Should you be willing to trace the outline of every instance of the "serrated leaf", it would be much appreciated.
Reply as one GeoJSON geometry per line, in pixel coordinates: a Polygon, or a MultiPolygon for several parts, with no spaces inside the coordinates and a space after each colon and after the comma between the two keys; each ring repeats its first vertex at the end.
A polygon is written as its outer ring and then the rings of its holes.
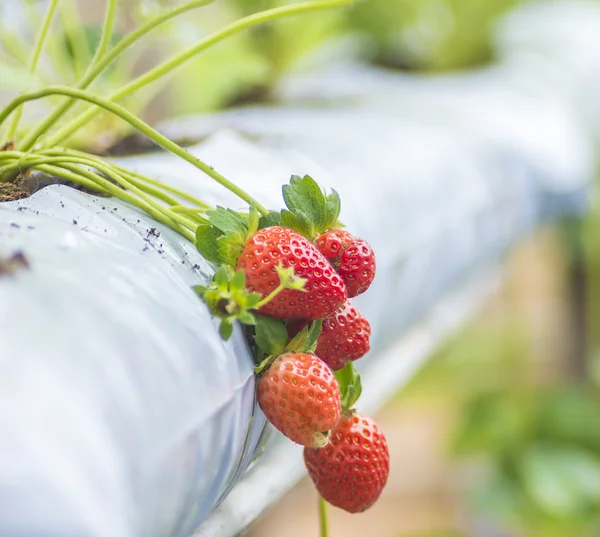
{"type": "Polygon", "coordinates": [[[285,325],[280,321],[276,319],[264,316],[256,315],[256,327],[255,342],[260,349],[268,355],[279,356],[284,350],[288,341],[288,334],[285,325]]]}
{"type": "Polygon", "coordinates": [[[352,408],[359,398],[362,392],[362,384],[360,375],[354,364],[352,362],[348,362],[344,368],[334,372],[340,388],[342,403],[342,408],[344,411],[349,410],[352,408]]]}
{"type": "Polygon", "coordinates": [[[263,229],[267,227],[276,226],[282,226],[282,221],[280,212],[276,211],[271,211],[267,215],[260,218],[259,223],[258,229],[263,229]]]}
{"type": "Polygon", "coordinates": [[[310,240],[312,240],[314,234],[314,227],[307,215],[301,211],[292,212],[285,209],[281,211],[281,219],[282,225],[296,231],[310,240]]]}
{"type": "Polygon", "coordinates": [[[231,278],[230,282],[229,287],[232,293],[239,291],[245,290],[245,273],[241,270],[240,270],[235,272],[235,273],[231,278]]]}
{"type": "Polygon", "coordinates": [[[204,258],[213,263],[222,264],[223,260],[220,252],[218,239],[224,234],[221,231],[211,225],[201,224],[197,227],[196,234],[196,247],[199,252],[204,258]]]}
{"type": "Polygon", "coordinates": [[[221,207],[216,207],[218,208],[206,211],[206,214],[209,218],[212,225],[220,230],[224,233],[233,233],[247,235],[248,227],[248,221],[246,217],[230,209],[226,209],[221,207]]]}
{"type": "Polygon", "coordinates": [[[250,205],[248,220],[248,234],[249,236],[253,234],[258,230],[260,217],[259,213],[255,204],[250,205]]]}
{"type": "Polygon", "coordinates": [[[304,214],[308,220],[309,224],[309,229],[314,233],[314,229],[322,229],[325,224],[327,213],[325,196],[317,183],[310,176],[306,175],[304,177],[292,176],[290,180],[290,184],[283,187],[283,195],[286,205],[291,212],[295,214],[300,212],[304,214]]]}
{"type": "Polygon", "coordinates": [[[233,323],[231,320],[227,319],[223,319],[220,324],[219,328],[219,332],[222,338],[225,340],[229,339],[231,337],[233,330],[233,323]]]}
{"type": "Polygon", "coordinates": [[[326,216],[324,226],[322,229],[318,229],[317,232],[323,232],[333,227],[336,227],[341,209],[341,201],[338,193],[333,189],[331,189],[331,193],[326,197],[326,216]]]}

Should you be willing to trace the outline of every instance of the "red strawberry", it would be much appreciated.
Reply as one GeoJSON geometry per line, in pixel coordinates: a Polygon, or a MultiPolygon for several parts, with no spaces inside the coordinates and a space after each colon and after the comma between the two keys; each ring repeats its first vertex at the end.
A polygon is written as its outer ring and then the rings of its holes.
{"type": "Polygon", "coordinates": [[[366,291],[375,277],[376,265],[374,252],[368,243],[362,239],[355,238],[349,232],[336,228],[323,233],[317,238],[316,245],[320,252],[329,260],[343,280],[346,286],[348,297],[354,297],[366,291]]]}
{"type": "Polygon", "coordinates": [[[245,272],[247,289],[251,292],[257,292],[265,296],[272,292],[280,283],[276,268],[280,262],[284,268],[293,268],[297,277],[307,279],[304,290],[285,289],[259,310],[261,314],[284,319],[316,319],[328,317],[346,300],[346,291],[343,281],[321,253],[301,235],[290,229],[277,226],[272,226],[258,231],[247,240],[237,263],[237,269],[245,272]]]}
{"type": "Polygon", "coordinates": [[[327,365],[315,355],[302,353],[287,353],[276,358],[267,371],[257,382],[257,402],[267,418],[276,428],[292,441],[310,447],[322,447],[327,445],[330,430],[338,423],[341,411],[341,397],[337,380],[327,365]]]}
{"type": "Polygon", "coordinates": [[[304,458],[308,473],[318,491],[325,500],[331,504],[352,513],[365,511],[377,501],[386,483],[389,472],[389,453],[385,436],[371,418],[351,411],[343,414],[337,426],[332,430],[329,444],[322,448],[304,448],[304,458]]]}
{"type": "MultiPolygon", "coordinates": [[[[364,356],[370,349],[370,337],[371,331],[370,324],[353,305],[350,301],[346,301],[333,315],[323,321],[322,331],[317,341],[316,354],[333,370],[338,370],[344,367],[347,362],[356,360],[364,356]]],[[[310,324],[308,321],[290,323],[287,330],[293,338],[301,329],[310,324]]]]}

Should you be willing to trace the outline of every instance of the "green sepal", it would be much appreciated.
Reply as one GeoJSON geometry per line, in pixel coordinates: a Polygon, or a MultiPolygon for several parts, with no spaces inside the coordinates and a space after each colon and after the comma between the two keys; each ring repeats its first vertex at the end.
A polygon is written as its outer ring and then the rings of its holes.
{"type": "Polygon", "coordinates": [[[253,202],[250,206],[248,217],[248,223],[247,228],[248,236],[252,235],[258,230],[259,226],[260,219],[260,215],[257,208],[253,202]]]}
{"type": "MultiPolygon", "coordinates": [[[[207,220],[203,218],[196,231],[196,246],[198,250],[205,258],[213,263],[235,265],[249,236],[249,225],[250,215],[244,215],[230,209],[219,207],[206,211],[207,220]]],[[[254,220],[252,224],[255,225],[256,216],[252,215],[254,220]]]]}
{"type": "Polygon", "coordinates": [[[278,226],[282,226],[282,221],[280,212],[276,211],[270,211],[267,215],[260,218],[258,226],[258,229],[263,229],[267,227],[278,226]]]}
{"type": "Polygon", "coordinates": [[[283,322],[277,319],[260,315],[256,315],[256,331],[254,339],[257,345],[265,354],[270,355],[278,356],[282,354],[288,342],[288,334],[285,326],[283,322]]]}
{"type": "Polygon", "coordinates": [[[197,285],[192,289],[200,296],[214,316],[221,319],[219,330],[222,337],[227,340],[232,334],[234,321],[238,321],[244,324],[252,326],[256,323],[255,315],[249,311],[255,308],[261,299],[261,295],[257,293],[249,293],[245,288],[245,276],[243,271],[235,272],[233,268],[227,265],[221,265],[214,274],[212,282],[209,286],[197,285]]]}
{"type": "Polygon", "coordinates": [[[345,411],[350,410],[358,400],[362,392],[362,385],[360,375],[353,362],[348,362],[344,368],[334,372],[340,388],[342,405],[342,410],[345,411]]]}
{"type": "Polygon", "coordinates": [[[312,241],[317,235],[337,226],[341,206],[340,197],[334,189],[327,197],[312,177],[305,175],[304,177],[292,176],[288,185],[282,186],[283,196],[287,209],[281,210],[281,221],[283,225],[296,231],[312,241]]]}
{"type": "Polygon", "coordinates": [[[318,338],[322,329],[322,321],[321,319],[313,321],[310,326],[306,326],[291,340],[289,342],[285,348],[285,352],[314,352],[316,348],[318,338]]]}

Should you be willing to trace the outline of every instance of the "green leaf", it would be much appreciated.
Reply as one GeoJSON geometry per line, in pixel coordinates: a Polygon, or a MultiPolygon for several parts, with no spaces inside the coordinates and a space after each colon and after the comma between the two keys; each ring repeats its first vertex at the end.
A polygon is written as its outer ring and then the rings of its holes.
{"type": "Polygon", "coordinates": [[[260,302],[262,298],[261,294],[257,293],[250,293],[246,295],[246,308],[249,309],[254,309],[259,302],[260,302]]]}
{"type": "Polygon", "coordinates": [[[233,210],[220,207],[215,209],[206,211],[206,214],[209,218],[212,225],[220,230],[224,233],[234,233],[243,235],[247,235],[248,231],[248,222],[247,218],[233,210]]]}
{"type": "Polygon", "coordinates": [[[217,289],[221,291],[227,291],[229,287],[229,275],[230,277],[229,271],[226,265],[221,265],[216,271],[213,277],[213,281],[215,284],[217,289]]]}
{"type": "Polygon", "coordinates": [[[267,227],[276,226],[282,226],[282,221],[280,212],[276,211],[271,211],[267,215],[260,218],[259,223],[259,229],[263,229],[267,227]]]}
{"type": "Polygon", "coordinates": [[[600,504],[600,458],[590,452],[575,448],[547,445],[538,445],[527,450],[524,455],[520,469],[525,489],[533,501],[543,510],[556,517],[565,518],[581,516],[588,510],[600,504]]]}
{"type": "Polygon", "coordinates": [[[321,230],[326,222],[326,202],[324,194],[317,183],[310,176],[306,175],[304,177],[292,176],[290,180],[290,184],[283,186],[283,195],[286,205],[291,212],[295,214],[302,212],[305,215],[310,223],[310,228],[321,230]]]}
{"type": "Polygon", "coordinates": [[[236,271],[230,281],[229,287],[232,293],[239,291],[245,290],[245,273],[241,270],[236,271]]]}
{"type": "Polygon", "coordinates": [[[195,285],[197,286],[192,286],[192,288],[198,295],[202,297],[208,290],[209,289],[207,286],[199,285],[195,285]]]}
{"type": "Polygon", "coordinates": [[[321,318],[312,322],[310,327],[308,333],[306,345],[306,352],[315,352],[318,338],[322,331],[322,326],[323,322],[321,318]]]}
{"type": "Polygon", "coordinates": [[[315,231],[314,225],[311,222],[307,215],[301,211],[292,212],[285,209],[281,211],[281,222],[283,226],[293,229],[310,240],[314,237],[315,231]]]}
{"type": "Polygon", "coordinates": [[[326,216],[325,220],[324,229],[319,229],[318,232],[322,232],[337,226],[338,224],[338,220],[341,209],[341,201],[338,193],[333,189],[331,189],[331,193],[326,198],[326,216]]]}
{"type": "Polygon", "coordinates": [[[217,239],[218,251],[220,256],[224,263],[226,263],[235,266],[242,252],[246,238],[242,235],[238,233],[227,233],[222,235],[217,239]]]}
{"type": "Polygon", "coordinates": [[[204,258],[213,263],[219,264],[223,263],[219,247],[219,238],[223,236],[223,232],[212,226],[204,224],[200,224],[197,229],[196,234],[196,247],[199,252],[204,258]]]}
{"type": "Polygon", "coordinates": [[[232,334],[233,330],[233,322],[229,319],[226,318],[221,321],[219,329],[220,334],[223,339],[226,340],[230,338],[232,334]]]}
{"type": "Polygon", "coordinates": [[[360,376],[353,362],[348,362],[344,368],[334,372],[339,384],[342,400],[342,408],[344,411],[349,410],[352,408],[359,398],[362,392],[362,385],[360,376]]]}
{"type": "Polygon", "coordinates": [[[305,326],[301,331],[296,334],[292,340],[291,339],[285,348],[285,352],[305,352],[307,348],[307,344],[309,339],[309,327],[305,326]]]}
{"type": "Polygon", "coordinates": [[[250,312],[244,311],[238,315],[238,320],[243,324],[252,326],[256,324],[256,317],[252,314],[250,312]]]}
{"type": "Polygon", "coordinates": [[[288,341],[288,334],[285,325],[279,320],[267,316],[256,315],[256,327],[255,342],[260,349],[268,355],[279,356],[284,350],[288,341]]]}
{"type": "Polygon", "coordinates": [[[250,205],[248,220],[248,236],[253,235],[258,229],[260,216],[257,208],[254,203],[250,205]]]}

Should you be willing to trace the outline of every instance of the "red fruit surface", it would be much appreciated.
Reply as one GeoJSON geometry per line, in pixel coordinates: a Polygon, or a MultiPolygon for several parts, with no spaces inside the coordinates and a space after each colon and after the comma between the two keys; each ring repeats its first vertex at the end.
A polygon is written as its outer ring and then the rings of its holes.
{"type": "Polygon", "coordinates": [[[321,495],[327,502],[348,512],[355,513],[365,511],[377,501],[387,481],[389,473],[389,454],[386,438],[374,421],[370,418],[354,412],[343,413],[338,425],[332,430],[329,444],[322,448],[304,448],[304,459],[310,478],[321,495]]]}
{"type": "MultiPolygon", "coordinates": [[[[322,331],[317,341],[316,354],[334,371],[343,368],[347,362],[356,360],[364,356],[370,349],[370,341],[371,327],[367,319],[347,300],[333,315],[323,321],[322,331]]],[[[288,326],[289,337],[293,337],[304,327],[311,324],[307,321],[295,321],[288,326]]]]}
{"type": "Polygon", "coordinates": [[[269,421],[283,434],[291,440],[299,444],[310,447],[322,447],[328,443],[329,432],[339,421],[341,410],[341,398],[338,383],[330,368],[315,355],[302,353],[287,353],[278,357],[271,365],[265,374],[260,377],[257,383],[257,400],[261,409],[269,421]]]}
{"type": "Polygon", "coordinates": [[[346,286],[348,297],[351,298],[363,293],[369,288],[375,276],[376,270],[376,265],[374,252],[368,243],[362,239],[355,238],[348,232],[337,228],[328,231],[319,236],[316,241],[316,245],[320,252],[329,260],[343,280],[346,286]]]}
{"type": "Polygon", "coordinates": [[[266,315],[283,319],[293,319],[298,318],[314,320],[332,315],[339,306],[343,304],[347,297],[346,289],[342,280],[324,256],[305,238],[293,230],[277,226],[272,226],[258,231],[248,239],[238,260],[237,269],[243,270],[246,276],[246,285],[249,291],[259,293],[264,297],[273,291],[280,283],[276,268],[280,262],[284,268],[293,268],[296,275],[307,280],[303,291],[285,289],[271,301],[261,308],[260,313],[266,315]]]}

